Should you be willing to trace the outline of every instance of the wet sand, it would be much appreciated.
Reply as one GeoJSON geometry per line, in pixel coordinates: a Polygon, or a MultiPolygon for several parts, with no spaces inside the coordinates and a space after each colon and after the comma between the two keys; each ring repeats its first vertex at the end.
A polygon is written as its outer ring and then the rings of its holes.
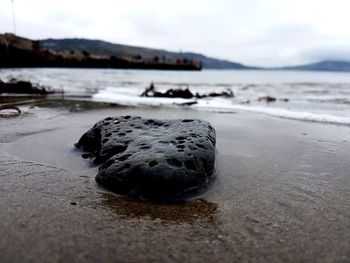
{"type": "Polygon", "coordinates": [[[350,262],[350,127],[288,120],[242,112],[231,114],[203,112],[187,109],[137,108],[115,107],[109,105],[63,101],[52,101],[21,106],[22,114],[15,118],[0,118],[0,234],[0,257],[2,262],[350,262]],[[105,116],[137,115],[147,118],[199,118],[211,122],[217,131],[217,179],[211,189],[202,196],[184,203],[167,205],[142,202],[116,195],[98,186],[94,180],[97,169],[87,160],[83,160],[73,146],[83,132],[105,116]]]}

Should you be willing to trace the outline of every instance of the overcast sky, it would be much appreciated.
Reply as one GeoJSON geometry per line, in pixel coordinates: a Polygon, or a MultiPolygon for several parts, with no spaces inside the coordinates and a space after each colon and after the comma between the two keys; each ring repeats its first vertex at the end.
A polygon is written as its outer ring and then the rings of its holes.
{"type": "MultiPolygon", "coordinates": [[[[79,37],[105,40],[117,43],[166,49],[173,51],[188,51],[199,52],[209,56],[231,60],[249,65],[264,66],[276,66],[301,64],[326,59],[342,59],[350,60],[350,0],[146,0],[84,0],[14,0],[16,18],[17,34],[34,39],[79,37]]],[[[11,0],[0,0],[0,33],[13,32],[11,4],[11,0]]]]}

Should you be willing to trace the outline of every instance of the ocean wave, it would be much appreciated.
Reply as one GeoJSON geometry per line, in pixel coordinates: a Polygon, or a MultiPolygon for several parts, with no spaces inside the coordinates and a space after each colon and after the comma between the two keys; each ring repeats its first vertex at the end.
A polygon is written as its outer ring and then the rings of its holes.
{"type": "Polygon", "coordinates": [[[350,75],[346,73],[304,72],[278,71],[266,71],[204,70],[200,72],[181,72],[129,70],[87,69],[2,69],[0,73],[0,79],[7,81],[12,78],[30,81],[57,90],[64,90],[66,96],[92,96],[93,100],[133,106],[143,105],[170,107],[176,105],[191,105],[192,109],[222,112],[232,112],[240,110],[259,113],[284,118],[318,122],[350,125],[350,75]],[[189,88],[192,94],[201,94],[218,93],[228,90],[232,90],[235,96],[234,98],[219,98],[183,99],[139,97],[144,91],[153,82],[156,90],[163,93],[170,89],[189,88]],[[276,98],[270,101],[261,98],[276,98]]]}
{"type": "Polygon", "coordinates": [[[180,105],[189,105],[193,104],[191,107],[192,109],[216,112],[226,112],[224,113],[239,111],[253,112],[282,118],[306,121],[332,124],[349,125],[350,127],[350,118],[348,117],[331,114],[306,111],[281,108],[282,107],[270,107],[265,104],[260,105],[245,105],[237,104],[234,100],[225,98],[216,98],[194,99],[169,98],[140,97],[138,93],[135,93],[135,90],[125,89],[119,89],[117,90],[112,87],[100,91],[92,96],[93,100],[101,102],[107,102],[127,106],[164,106],[166,107],[180,105]]]}
{"type": "Polygon", "coordinates": [[[240,105],[234,104],[230,105],[226,105],[221,103],[211,103],[207,104],[203,103],[199,103],[198,105],[194,105],[193,108],[211,110],[209,111],[224,112],[245,111],[264,114],[276,117],[305,121],[314,122],[333,124],[345,125],[350,126],[350,117],[339,116],[331,114],[320,113],[316,113],[305,111],[292,110],[288,109],[256,106],[240,105]]]}

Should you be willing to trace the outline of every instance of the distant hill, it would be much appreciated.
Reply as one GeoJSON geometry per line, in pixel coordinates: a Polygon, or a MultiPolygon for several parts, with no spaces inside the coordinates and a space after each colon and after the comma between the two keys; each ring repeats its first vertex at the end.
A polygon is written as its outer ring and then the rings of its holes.
{"type": "Polygon", "coordinates": [[[155,57],[172,60],[186,58],[186,59],[200,61],[202,64],[203,68],[210,69],[252,69],[255,67],[250,67],[237,63],[225,60],[222,60],[208,57],[201,54],[186,52],[182,53],[176,52],[172,52],[161,49],[155,49],[140,47],[117,44],[99,40],[93,40],[77,38],[71,39],[46,39],[38,41],[43,48],[59,52],[70,51],[81,52],[85,52],[102,56],[118,56],[116,57],[126,56],[147,59],[151,59],[155,57]]]}
{"type": "Polygon", "coordinates": [[[156,49],[126,45],[116,44],[100,40],[94,40],[78,38],[66,39],[47,39],[34,41],[11,34],[0,34],[0,68],[5,67],[88,67],[102,68],[104,67],[115,68],[157,69],[201,70],[201,68],[210,69],[238,69],[243,70],[247,69],[274,70],[330,71],[346,72],[350,72],[350,61],[329,60],[311,64],[276,68],[267,68],[251,67],[235,62],[208,57],[202,54],[189,52],[173,52],[162,49],[156,49]]]}
{"type": "Polygon", "coordinates": [[[169,70],[201,70],[202,66],[201,61],[192,59],[188,57],[177,57],[173,59],[154,53],[153,57],[150,49],[142,49],[143,53],[139,53],[134,56],[132,52],[140,51],[140,48],[132,48],[124,47],[119,45],[120,52],[113,52],[114,44],[104,43],[100,41],[93,42],[98,45],[92,46],[83,41],[72,41],[64,41],[62,46],[52,41],[48,43],[35,41],[12,34],[6,33],[0,35],[0,68],[37,67],[52,67],[75,68],[105,68],[128,69],[146,69],[169,70]]]}
{"type": "Polygon", "coordinates": [[[346,72],[350,71],[350,62],[348,61],[347,61],[346,61],[326,60],[328,61],[321,61],[321,62],[304,65],[280,68],[280,69],[291,70],[300,70],[319,71],[335,71],[346,72]]]}

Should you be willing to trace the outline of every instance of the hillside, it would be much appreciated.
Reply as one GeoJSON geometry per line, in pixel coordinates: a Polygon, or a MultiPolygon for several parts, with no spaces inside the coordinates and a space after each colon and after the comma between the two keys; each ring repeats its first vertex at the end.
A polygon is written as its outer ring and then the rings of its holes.
{"type": "Polygon", "coordinates": [[[346,61],[328,60],[326,61],[321,61],[321,62],[304,65],[288,67],[284,67],[280,69],[291,70],[298,70],[317,71],[335,71],[346,72],[350,71],[350,62],[346,61]]]}
{"type": "Polygon", "coordinates": [[[185,59],[200,61],[202,64],[203,68],[212,69],[251,69],[254,67],[249,67],[241,64],[225,60],[221,60],[205,56],[201,54],[186,52],[182,53],[166,51],[167,50],[155,49],[116,44],[111,43],[99,40],[94,40],[74,38],[75,39],[51,39],[39,40],[40,45],[44,48],[58,52],[70,51],[81,52],[85,52],[102,56],[127,56],[145,59],[152,59],[155,57],[165,60],[173,60],[187,58],[185,59]]]}
{"type": "Polygon", "coordinates": [[[70,39],[47,39],[34,41],[11,34],[0,34],[0,67],[56,67],[109,68],[159,69],[182,70],[219,69],[256,69],[279,70],[323,71],[327,71],[350,72],[350,61],[330,60],[304,65],[274,68],[264,68],[252,67],[226,60],[215,59],[198,53],[186,52],[173,52],[161,49],[155,49],[110,43],[105,41],[76,38],[70,39]]]}
{"type": "Polygon", "coordinates": [[[128,69],[148,69],[171,70],[202,70],[201,61],[189,58],[184,56],[173,58],[166,56],[162,56],[148,49],[124,47],[119,45],[118,49],[112,44],[100,41],[93,41],[94,45],[87,41],[63,41],[61,46],[61,41],[45,43],[45,41],[36,41],[18,36],[13,34],[6,33],[0,35],[0,68],[37,67],[53,67],[76,68],[105,68],[128,69]],[[136,55],[132,55],[137,51],[144,51],[136,55]],[[112,51],[119,50],[119,52],[112,51]]]}

